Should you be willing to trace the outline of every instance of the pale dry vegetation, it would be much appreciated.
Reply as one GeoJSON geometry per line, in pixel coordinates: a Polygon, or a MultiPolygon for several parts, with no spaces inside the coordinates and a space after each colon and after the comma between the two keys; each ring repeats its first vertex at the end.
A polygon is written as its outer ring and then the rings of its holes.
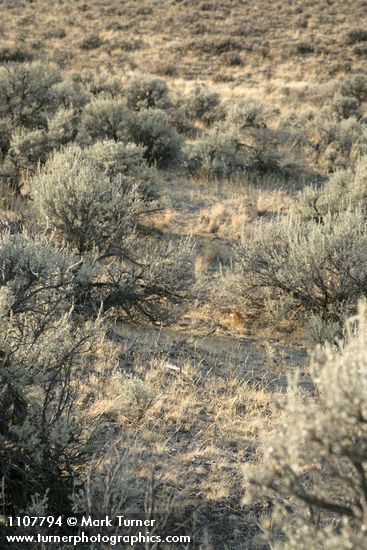
{"type": "MultiPolygon", "coordinates": [[[[216,550],[325,548],[362,549],[366,547],[366,403],[367,184],[367,35],[361,23],[367,15],[363,0],[303,2],[151,0],[137,1],[35,2],[0,0],[0,439],[0,547],[5,543],[7,515],[117,515],[155,518],[161,534],[187,534],[193,539],[181,549],[216,550]]],[[[136,547],[155,550],[153,542],[136,547]]],[[[55,544],[50,550],[70,550],[55,544]]]]}

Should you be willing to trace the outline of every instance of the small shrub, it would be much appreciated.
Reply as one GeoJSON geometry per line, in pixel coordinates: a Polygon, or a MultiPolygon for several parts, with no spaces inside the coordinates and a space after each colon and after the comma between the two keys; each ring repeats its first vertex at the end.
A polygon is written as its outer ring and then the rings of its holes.
{"type": "Polygon", "coordinates": [[[160,166],[164,166],[178,161],[181,149],[181,139],[172,124],[171,119],[165,111],[158,109],[147,109],[139,111],[132,119],[129,134],[131,140],[145,148],[145,157],[149,163],[156,163],[160,166]]]}
{"type": "Polygon", "coordinates": [[[245,50],[246,48],[243,43],[234,38],[230,37],[219,37],[215,39],[204,38],[198,42],[198,40],[191,42],[188,46],[189,48],[203,52],[212,55],[220,55],[227,52],[245,50]]]}
{"type": "Polygon", "coordinates": [[[53,88],[53,92],[56,102],[60,107],[64,107],[66,109],[76,109],[79,113],[85,105],[91,101],[92,97],[91,93],[85,88],[84,84],[77,79],[72,78],[68,75],[64,80],[56,84],[53,88]]]}
{"type": "Polygon", "coordinates": [[[44,34],[45,38],[51,38],[62,39],[66,37],[66,35],[67,35],[65,30],[61,28],[54,28],[47,30],[44,34]]]}
{"type": "Polygon", "coordinates": [[[351,319],[347,327],[347,342],[343,350],[336,350],[334,346],[328,346],[313,357],[312,379],[317,395],[317,399],[304,394],[297,385],[296,379],[290,385],[278,424],[263,444],[261,463],[257,465],[249,464],[244,468],[244,475],[253,485],[248,487],[246,502],[267,501],[272,509],[271,521],[264,521],[263,527],[271,547],[277,549],[299,550],[334,548],[360,548],[364,546],[364,532],[366,524],[366,506],[365,473],[367,458],[365,421],[367,392],[367,370],[366,307],[361,303],[358,317],[351,319]]]}
{"type": "Polygon", "coordinates": [[[356,209],[366,212],[367,200],[367,157],[363,157],[353,168],[337,171],[322,188],[318,189],[311,187],[306,188],[300,196],[297,208],[301,215],[307,218],[314,218],[321,221],[328,212],[335,213],[349,208],[356,209]]]}
{"type": "Polygon", "coordinates": [[[126,143],[116,142],[112,140],[106,140],[104,141],[99,141],[84,150],[85,155],[91,159],[96,161],[104,172],[110,177],[115,177],[120,175],[124,176],[128,176],[130,180],[143,181],[148,180],[151,175],[151,171],[148,166],[144,157],[145,151],[144,147],[131,143],[126,143]]]}
{"type": "Polygon", "coordinates": [[[122,415],[128,422],[136,422],[140,421],[151,404],[155,395],[150,388],[140,378],[120,374],[116,374],[111,382],[118,396],[118,400],[116,400],[116,395],[112,396],[114,400],[112,407],[118,415],[122,415]]]}
{"type": "Polygon", "coordinates": [[[318,119],[309,123],[308,131],[313,134],[314,139],[317,143],[317,161],[330,172],[334,172],[339,169],[347,168],[354,165],[363,156],[367,153],[367,130],[364,124],[354,117],[340,120],[342,121],[322,120],[318,119]]]}
{"type": "Polygon", "coordinates": [[[191,137],[197,135],[197,129],[194,125],[194,121],[190,113],[190,101],[186,98],[180,97],[174,101],[171,108],[170,107],[167,111],[172,121],[173,126],[175,127],[180,134],[191,137]]]}
{"type": "Polygon", "coordinates": [[[265,127],[259,126],[257,127],[248,127],[243,133],[242,143],[247,152],[249,159],[249,170],[261,173],[275,173],[279,172],[285,174],[285,170],[283,167],[283,157],[281,151],[281,146],[286,147],[290,140],[290,135],[284,131],[280,131],[270,130],[265,127]]]}
{"type": "Polygon", "coordinates": [[[367,33],[366,29],[358,28],[354,29],[352,29],[347,33],[346,40],[347,44],[352,45],[354,45],[360,42],[364,42],[367,41],[367,33]]]}
{"type": "Polygon", "coordinates": [[[49,127],[47,132],[45,129],[29,130],[21,128],[13,133],[10,141],[10,145],[8,153],[4,163],[5,167],[8,173],[12,173],[13,183],[10,185],[19,192],[24,182],[23,173],[27,176],[36,170],[37,165],[45,163],[51,151],[57,149],[70,142],[75,138],[77,131],[77,120],[74,111],[61,108],[49,122],[49,127]]]}
{"type": "Polygon", "coordinates": [[[354,308],[358,298],[367,294],[367,281],[365,276],[367,265],[366,247],[367,243],[367,223],[363,212],[347,210],[336,215],[327,214],[323,219],[323,223],[307,222],[297,217],[275,220],[258,226],[253,239],[243,235],[240,243],[235,248],[234,273],[228,275],[228,291],[232,296],[236,295],[240,301],[248,301],[261,308],[265,299],[277,300],[287,297],[293,300],[292,309],[303,318],[311,313],[319,314],[323,320],[337,321],[354,308]]]}
{"type": "Polygon", "coordinates": [[[0,63],[7,63],[16,62],[20,63],[33,61],[34,57],[34,54],[26,48],[17,46],[12,46],[8,47],[4,47],[0,48],[0,63]]]}
{"type": "Polygon", "coordinates": [[[231,108],[228,113],[227,119],[230,124],[234,124],[238,128],[242,130],[248,127],[266,127],[266,115],[263,106],[258,102],[254,100],[248,100],[232,107],[231,108]]]}
{"type": "Polygon", "coordinates": [[[14,126],[24,126],[28,128],[37,128],[40,126],[46,126],[48,114],[54,111],[57,106],[54,93],[53,86],[62,80],[57,68],[52,65],[46,65],[39,63],[32,63],[30,64],[14,64],[0,68],[0,117],[5,117],[10,118],[14,126]]]}
{"type": "MultiPolygon", "coordinates": [[[[155,322],[167,322],[179,312],[176,307],[186,295],[193,276],[190,266],[192,247],[190,242],[163,243],[158,246],[143,237],[136,227],[142,221],[146,221],[161,208],[156,195],[148,185],[137,185],[121,175],[109,178],[102,161],[90,157],[91,153],[74,145],[60,152],[54,153],[39,172],[30,179],[30,188],[38,221],[57,240],[69,243],[81,260],[74,265],[77,272],[80,266],[92,266],[94,272],[84,278],[74,296],[75,309],[84,314],[95,315],[99,311],[108,311],[118,316],[155,322]]],[[[109,143],[105,148],[109,154],[109,143]]]]}
{"type": "Polygon", "coordinates": [[[314,314],[310,314],[305,323],[305,338],[311,345],[313,347],[318,344],[326,342],[332,343],[336,343],[343,337],[343,327],[341,321],[325,321],[320,315],[314,314]]]}
{"type": "Polygon", "coordinates": [[[7,118],[0,118],[0,151],[2,159],[4,158],[8,151],[10,147],[12,130],[13,130],[11,120],[7,118]]]}
{"type": "Polygon", "coordinates": [[[215,179],[230,178],[238,175],[246,169],[246,157],[238,135],[225,129],[220,126],[217,126],[212,129],[198,142],[191,145],[187,146],[185,151],[187,158],[187,166],[190,172],[201,176],[208,179],[215,179]]]}
{"type": "Polygon", "coordinates": [[[7,160],[12,162],[17,169],[30,169],[36,165],[39,162],[43,164],[46,160],[52,146],[49,140],[47,133],[43,128],[39,130],[20,130],[14,133],[12,136],[7,160]]]}
{"type": "Polygon", "coordinates": [[[52,148],[57,148],[72,142],[76,138],[78,122],[78,117],[74,109],[62,107],[48,120],[48,138],[52,148]]]}
{"type": "Polygon", "coordinates": [[[236,52],[225,52],[221,57],[221,59],[226,66],[233,67],[237,67],[243,65],[243,60],[240,54],[236,52]]]}
{"type": "Polygon", "coordinates": [[[160,62],[155,65],[153,73],[163,77],[170,77],[177,76],[177,73],[178,69],[176,65],[176,64],[168,62],[160,62]]]}
{"type": "Polygon", "coordinates": [[[116,361],[116,350],[104,340],[105,329],[102,321],[86,322],[76,315],[72,307],[81,283],[93,276],[93,271],[88,267],[75,264],[75,259],[66,252],[55,248],[51,243],[22,234],[11,236],[8,232],[0,235],[0,265],[2,276],[0,282],[0,442],[0,465],[6,505],[13,511],[26,508],[39,495],[48,495],[47,506],[51,513],[70,509],[70,497],[75,483],[83,483],[83,472],[94,453],[103,449],[105,438],[97,416],[89,412],[95,401],[96,393],[90,383],[91,378],[109,374],[116,361]]]}
{"type": "Polygon", "coordinates": [[[86,154],[76,146],[72,146],[53,155],[39,173],[35,175],[30,183],[32,195],[39,218],[45,222],[82,253],[96,249],[109,254],[114,247],[122,246],[127,237],[131,236],[138,220],[148,211],[156,208],[153,197],[139,192],[138,187],[133,186],[122,178],[111,178],[103,168],[103,159],[98,162],[92,158],[93,150],[86,154]]]}
{"type": "Polygon", "coordinates": [[[361,103],[367,101],[367,75],[364,73],[359,73],[346,77],[341,86],[341,91],[343,95],[353,97],[361,103]]]}
{"type": "Polygon", "coordinates": [[[337,94],[328,102],[327,107],[338,121],[352,117],[359,119],[362,117],[362,114],[359,101],[355,98],[346,96],[339,94],[337,94]]]}
{"type": "Polygon", "coordinates": [[[161,79],[150,77],[142,77],[132,80],[126,91],[127,103],[128,107],[134,111],[138,111],[146,109],[166,109],[170,107],[171,103],[168,97],[168,89],[166,83],[161,79]]]}
{"type": "Polygon", "coordinates": [[[293,53],[297,55],[306,55],[311,54],[315,52],[315,48],[314,47],[311,43],[307,42],[300,42],[296,44],[291,48],[292,53],[293,53]]]}
{"type": "Polygon", "coordinates": [[[98,74],[93,73],[87,70],[84,70],[79,73],[72,73],[71,78],[74,83],[82,87],[86,91],[94,96],[97,96],[101,94],[111,97],[117,97],[122,95],[124,90],[121,81],[118,77],[112,76],[107,72],[103,72],[98,74]]]}
{"type": "Polygon", "coordinates": [[[202,120],[206,125],[210,125],[225,118],[225,112],[221,103],[219,95],[218,93],[208,91],[201,87],[197,87],[193,96],[190,97],[187,102],[187,115],[192,120],[202,120]]]}
{"type": "Polygon", "coordinates": [[[112,98],[103,96],[97,98],[86,106],[82,114],[78,141],[86,145],[90,144],[98,140],[109,139],[117,141],[128,141],[131,115],[127,108],[125,98],[112,98]]]}
{"type": "MultiPolygon", "coordinates": [[[[116,44],[116,46],[120,48],[122,51],[127,52],[133,52],[137,50],[141,49],[144,47],[145,43],[143,40],[129,36],[129,37],[121,39],[121,37],[116,44]]],[[[127,30],[126,27],[128,24],[127,22],[124,29],[120,29],[123,30],[127,30]]]]}
{"type": "Polygon", "coordinates": [[[102,44],[103,43],[99,35],[97,34],[91,34],[87,36],[79,43],[79,47],[84,50],[91,50],[99,48],[102,44]]]}

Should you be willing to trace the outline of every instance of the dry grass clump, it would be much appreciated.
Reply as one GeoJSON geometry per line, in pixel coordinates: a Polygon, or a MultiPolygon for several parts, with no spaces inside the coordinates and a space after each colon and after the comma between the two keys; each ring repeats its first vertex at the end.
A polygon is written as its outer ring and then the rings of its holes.
{"type": "Polygon", "coordinates": [[[247,204],[239,199],[227,199],[227,200],[220,202],[200,211],[198,224],[194,232],[201,233],[218,234],[222,236],[227,236],[235,239],[240,233],[244,225],[248,222],[249,218],[248,208],[247,204]]]}

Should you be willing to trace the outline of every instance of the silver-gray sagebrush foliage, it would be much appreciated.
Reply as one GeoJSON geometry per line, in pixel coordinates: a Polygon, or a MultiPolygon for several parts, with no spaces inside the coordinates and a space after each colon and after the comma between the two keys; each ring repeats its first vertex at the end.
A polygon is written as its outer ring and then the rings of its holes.
{"type": "MultiPolygon", "coordinates": [[[[29,182],[38,223],[60,243],[65,242],[78,254],[81,262],[90,261],[97,270],[96,276],[86,282],[84,289],[79,289],[78,300],[79,307],[91,312],[112,310],[119,314],[142,317],[151,321],[166,321],[170,315],[171,305],[178,303],[187,292],[192,276],[190,260],[192,246],[187,240],[176,243],[164,242],[159,246],[150,241],[141,229],[140,224],[147,224],[153,215],[161,212],[162,208],[154,189],[145,182],[140,184],[134,177],[124,176],[116,170],[126,149],[121,150],[119,144],[113,147],[109,141],[101,144],[96,156],[88,149],[83,150],[74,145],[54,154],[40,171],[29,182]]],[[[140,160],[140,153],[130,149],[136,156],[140,160]]],[[[132,161],[132,170],[137,166],[132,161]]]]}
{"type": "MultiPolygon", "coordinates": [[[[122,247],[125,240],[131,236],[138,221],[145,216],[159,210],[159,204],[153,192],[144,192],[145,188],[124,178],[122,170],[128,172],[128,166],[124,166],[119,144],[111,147],[111,143],[105,142],[85,151],[74,145],[52,155],[44,167],[32,179],[30,185],[36,211],[40,221],[56,231],[82,254],[95,248],[108,254],[113,247],[122,247]]],[[[136,168],[136,163],[131,162],[132,167],[136,168]]],[[[141,158],[137,157],[137,165],[141,158]]]]}
{"type": "Polygon", "coordinates": [[[347,210],[336,214],[327,214],[322,222],[306,221],[297,216],[276,219],[267,223],[260,223],[256,228],[254,236],[243,235],[239,244],[235,247],[233,268],[227,274],[227,289],[233,300],[262,307],[266,299],[278,300],[287,299],[290,308],[304,319],[311,313],[318,314],[326,321],[336,321],[344,317],[347,311],[352,311],[358,299],[367,294],[367,227],[365,215],[361,211],[347,210]]]}
{"type": "Polygon", "coordinates": [[[95,451],[98,437],[93,419],[87,415],[91,396],[79,391],[81,382],[88,385],[88,377],[98,370],[98,348],[103,347],[104,328],[101,320],[91,321],[82,319],[73,309],[78,289],[95,273],[91,266],[77,264],[67,251],[55,248],[50,242],[21,234],[15,236],[5,232],[0,238],[0,418],[0,466],[4,489],[4,505],[16,510],[24,509],[36,495],[48,495],[50,510],[69,509],[68,497],[85,464],[95,451]]]}
{"type": "Polygon", "coordinates": [[[313,548],[319,550],[337,548],[342,550],[365,548],[365,541],[367,525],[367,443],[366,431],[367,419],[367,340],[366,305],[364,301],[359,307],[357,316],[349,320],[346,330],[346,342],[343,348],[336,351],[335,346],[327,346],[317,351],[313,359],[312,376],[316,397],[302,393],[295,378],[290,383],[285,401],[281,406],[280,419],[261,446],[260,461],[244,467],[246,495],[246,502],[267,500],[272,508],[272,519],[265,521],[263,526],[271,547],[293,550],[313,548]]]}
{"type": "Polygon", "coordinates": [[[154,108],[155,109],[167,109],[172,105],[168,95],[168,88],[166,83],[161,79],[148,76],[142,76],[133,79],[129,84],[125,93],[129,109],[136,111],[154,108]]]}
{"type": "Polygon", "coordinates": [[[328,212],[335,214],[341,210],[345,210],[349,208],[362,210],[366,213],[367,197],[367,157],[363,156],[353,167],[335,172],[322,188],[308,187],[301,193],[297,206],[297,210],[303,218],[309,219],[313,218],[321,221],[328,212]]]}
{"type": "Polygon", "coordinates": [[[237,132],[222,125],[217,125],[212,128],[197,142],[186,146],[184,150],[186,161],[188,171],[209,180],[212,179],[216,180],[235,177],[244,172],[248,163],[248,156],[244,148],[241,144],[241,138],[237,132]]]}
{"type": "Polygon", "coordinates": [[[24,126],[30,128],[36,128],[47,125],[47,116],[55,110],[58,106],[57,95],[54,91],[54,86],[61,81],[61,76],[60,72],[56,66],[51,64],[45,64],[38,62],[32,63],[15,63],[1,67],[0,74],[0,117],[6,116],[10,118],[14,127],[19,126],[24,126]]]}
{"type": "Polygon", "coordinates": [[[89,145],[99,140],[110,139],[117,141],[129,141],[129,130],[131,114],[127,107],[126,100],[123,96],[113,97],[103,94],[98,96],[84,108],[81,118],[79,132],[78,141],[84,145],[89,145]]]}
{"type": "Polygon", "coordinates": [[[74,254],[69,248],[56,246],[50,239],[21,233],[16,235],[5,232],[0,237],[0,470],[2,474],[2,506],[13,512],[29,509],[33,502],[42,499],[49,513],[71,512],[71,495],[79,493],[78,507],[88,506],[81,499],[90,461],[102,457],[107,441],[111,446],[113,433],[108,426],[108,421],[98,405],[98,399],[103,400],[104,380],[112,380],[119,361],[117,347],[106,339],[106,324],[102,317],[102,311],[121,310],[150,320],[167,319],[167,312],[181,297],[188,283],[190,244],[168,245],[155,250],[146,245],[138,262],[127,262],[116,254],[111,261],[102,261],[94,254],[74,254]]]}

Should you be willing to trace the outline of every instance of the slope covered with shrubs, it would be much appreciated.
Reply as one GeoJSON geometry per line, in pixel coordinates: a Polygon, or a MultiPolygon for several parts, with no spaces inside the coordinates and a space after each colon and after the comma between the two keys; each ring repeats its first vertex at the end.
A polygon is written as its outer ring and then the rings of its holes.
{"type": "MultiPolygon", "coordinates": [[[[90,2],[70,7],[66,28],[73,27],[71,13],[82,12],[83,38],[78,37],[77,51],[64,52],[66,32],[51,23],[46,39],[59,44],[48,60],[41,56],[50,46],[35,42],[29,52],[17,47],[0,47],[0,529],[5,531],[3,516],[19,514],[117,514],[156,517],[160,527],[174,533],[183,527],[196,538],[187,548],[363,548],[366,519],[366,370],[367,220],[366,216],[367,78],[361,67],[366,33],[361,28],[344,28],[336,44],[317,34],[316,22],[328,29],[338,2],[322,7],[299,2],[265,7],[274,15],[271,25],[260,21],[263,2],[230,2],[127,3],[123,10],[113,3],[90,2]],[[176,55],[153,67],[156,54],[133,25],[137,22],[156,32],[165,20],[168,34],[189,30],[190,37],[160,46],[176,55]],[[332,63],[316,83],[303,70],[332,57],[332,48],[346,55],[337,66],[332,63]],[[284,25],[285,15],[297,26],[290,43],[273,39],[284,25]],[[215,35],[224,20],[230,23],[234,35],[215,35]],[[298,72],[294,81],[282,73],[285,61],[298,72]],[[256,29],[247,24],[256,12],[256,29]],[[299,373],[287,382],[288,370],[299,373]],[[245,488],[240,484],[245,463],[245,488]],[[158,11],[164,19],[154,24],[158,11]],[[190,80],[178,77],[190,71],[190,80]]],[[[0,2],[7,14],[12,2],[0,2]]],[[[68,3],[59,3],[54,9],[63,11],[68,3]]],[[[31,24],[24,14],[19,26],[31,24]]],[[[161,44],[155,35],[152,48],[161,44]]]]}

